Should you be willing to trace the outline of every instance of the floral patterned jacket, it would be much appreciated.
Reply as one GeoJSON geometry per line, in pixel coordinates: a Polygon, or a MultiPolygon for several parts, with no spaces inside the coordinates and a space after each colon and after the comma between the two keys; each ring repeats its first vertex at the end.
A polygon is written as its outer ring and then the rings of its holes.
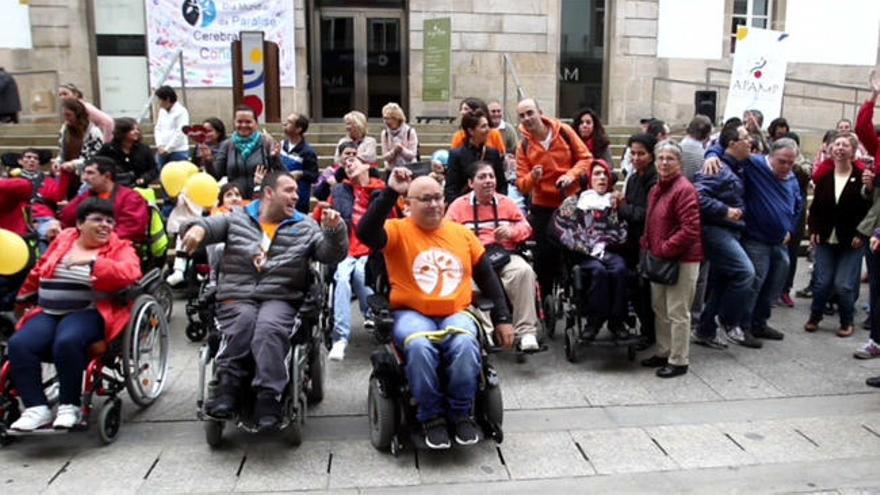
{"type": "Polygon", "coordinates": [[[555,239],[565,248],[576,253],[601,259],[604,257],[607,246],[619,245],[625,243],[627,236],[627,226],[625,221],[619,219],[617,209],[612,207],[610,194],[599,195],[595,190],[586,190],[578,196],[570,196],[563,202],[554,214],[551,230],[551,236],[555,239]]]}

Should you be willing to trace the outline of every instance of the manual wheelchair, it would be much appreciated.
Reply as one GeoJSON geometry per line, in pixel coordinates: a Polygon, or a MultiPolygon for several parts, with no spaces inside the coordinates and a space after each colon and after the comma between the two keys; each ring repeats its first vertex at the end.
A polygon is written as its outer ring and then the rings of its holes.
{"type": "MultiPolygon", "coordinates": [[[[112,341],[98,341],[89,347],[89,360],[85,373],[82,406],[82,422],[70,431],[86,431],[94,405],[94,396],[106,397],[98,411],[97,425],[100,438],[106,445],[117,439],[122,419],[122,399],[118,396],[124,389],[136,405],[142,408],[150,406],[162,393],[166,383],[168,367],[169,333],[165,312],[160,303],[152,294],[161,281],[160,270],[151,270],[137,284],[114,295],[115,300],[120,304],[132,304],[131,318],[122,334],[112,341]]],[[[6,444],[15,436],[19,436],[60,431],[49,427],[26,433],[9,430],[9,426],[19,417],[21,410],[17,392],[11,381],[11,363],[6,359],[0,369],[0,444],[6,444]]],[[[43,381],[51,407],[57,404],[57,376],[43,381]]]]}
{"type": "MultiPolygon", "coordinates": [[[[290,353],[287,359],[289,382],[282,396],[283,417],[280,431],[285,440],[293,446],[301,444],[303,427],[309,404],[315,404],[323,400],[326,362],[325,339],[330,330],[323,326],[322,311],[325,290],[322,286],[320,275],[312,268],[309,292],[299,307],[297,318],[290,332],[290,353]]],[[[221,343],[221,336],[216,324],[210,326],[206,342],[199,351],[199,380],[197,396],[197,416],[204,424],[206,440],[209,446],[216,447],[220,445],[227,420],[211,417],[206,410],[206,400],[216,384],[216,359],[221,343]]],[[[257,430],[252,412],[256,399],[255,391],[247,385],[240,390],[238,414],[229,421],[244,431],[254,434],[257,430]]],[[[246,377],[242,383],[250,383],[250,377],[246,377]]]]}
{"type": "MultiPolygon", "coordinates": [[[[375,320],[375,337],[382,346],[371,355],[372,370],[369,381],[368,398],[368,415],[371,443],[377,450],[388,451],[396,457],[402,451],[404,439],[408,437],[413,445],[420,449],[425,446],[424,438],[419,434],[415,400],[411,394],[405,372],[405,355],[393,341],[394,318],[386,295],[390,288],[384,268],[384,259],[381,253],[374,253],[369,261],[368,280],[374,280],[375,294],[370,297],[369,304],[375,320]]],[[[478,338],[481,349],[481,370],[473,417],[482,430],[482,436],[494,439],[498,443],[503,442],[503,402],[500,384],[500,378],[488,358],[490,353],[496,350],[491,344],[484,328],[478,324],[478,338]]],[[[491,303],[479,303],[479,310],[486,311],[491,310],[491,303]]]]}

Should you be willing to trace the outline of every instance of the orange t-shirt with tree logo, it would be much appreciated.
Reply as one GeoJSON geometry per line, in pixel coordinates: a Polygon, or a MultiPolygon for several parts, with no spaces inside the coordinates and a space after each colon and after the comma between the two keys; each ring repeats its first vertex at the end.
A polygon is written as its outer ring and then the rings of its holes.
{"type": "Polygon", "coordinates": [[[444,219],[440,227],[433,231],[421,230],[410,218],[385,221],[385,228],[388,240],[384,250],[388,275],[391,286],[390,302],[393,309],[410,309],[430,317],[448,317],[465,309],[472,303],[473,283],[472,274],[474,266],[482,256],[485,249],[473,232],[461,225],[444,219]]]}

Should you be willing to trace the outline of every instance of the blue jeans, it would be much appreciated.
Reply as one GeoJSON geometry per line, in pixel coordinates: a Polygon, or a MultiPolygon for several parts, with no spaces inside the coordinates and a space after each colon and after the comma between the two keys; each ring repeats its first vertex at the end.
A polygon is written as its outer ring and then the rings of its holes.
{"type": "Polygon", "coordinates": [[[740,322],[742,311],[746,304],[754,282],[755,274],[754,266],[740,243],[740,232],[728,228],[706,225],[703,229],[704,250],[709,260],[709,275],[707,287],[708,299],[704,307],[699,328],[699,335],[704,338],[713,338],[716,334],[715,316],[725,325],[736,325],[740,322]]]}
{"type": "Polygon", "coordinates": [[[870,338],[876,343],[880,343],[880,308],[878,308],[877,299],[880,295],[880,255],[871,251],[867,242],[864,250],[869,279],[869,300],[870,322],[871,326],[870,331],[870,338]]]}
{"type": "Polygon", "coordinates": [[[417,420],[423,423],[448,415],[451,419],[471,416],[478,387],[481,368],[480,344],[477,339],[477,324],[473,318],[464,312],[444,318],[430,318],[411,310],[399,310],[394,312],[394,339],[398,348],[403,350],[406,357],[406,373],[411,391],[418,405],[417,420]],[[416,337],[405,346],[405,339],[414,333],[434,331],[453,327],[464,331],[468,334],[452,334],[439,344],[434,344],[425,337],[416,337]],[[445,375],[442,380],[438,375],[442,364],[445,375]],[[442,390],[441,384],[445,384],[447,390],[442,390]]]}
{"type": "Polygon", "coordinates": [[[740,321],[740,326],[744,329],[760,330],[765,328],[771,313],[772,304],[781,293],[784,287],[788,273],[789,263],[787,246],[781,244],[773,245],[749,239],[743,241],[742,245],[753,264],[755,271],[755,279],[740,321]]]}
{"type": "Polygon", "coordinates": [[[170,152],[164,156],[160,156],[157,152],[156,156],[156,160],[157,166],[160,171],[167,163],[175,161],[184,161],[189,160],[190,156],[188,151],[177,151],[175,152],[170,152]]]}
{"type": "Polygon", "coordinates": [[[77,405],[81,404],[83,374],[88,360],[87,352],[89,345],[104,338],[105,326],[102,316],[94,308],[63,315],[51,315],[42,313],[33,317],[10,339],[8,347],[12,379],[26,408],[48,404],[47,399],[43,391],[41,362],[54,362],[59,380],[60,403],[77,405]]]}
{"type": "Polygon", "coordinates": [[[825,305],[833,290],[837,293],[839,300],[839,314],[841,327],[852,325],[854,316],[854,307],[859,279],[863,249],[853,249],[849,246],[822,244],[815,247],[814,278],[813,296],[810,319],[814,321],[821,321],[825,305]]]}
{"type": "Polygon", "coordinates": [[[334,277],[335,284],[334,297],[334,323],[333,338],[334,342],[341,340],[350,341],[351,329],[351,296],[353,288],[357,296],[361,312],[364,317],[368,317],[367,298],[373,294],[373,290],[365,285],[365,267],[368,256],[357,258],[349,256],[337,265],[334,277]]]}

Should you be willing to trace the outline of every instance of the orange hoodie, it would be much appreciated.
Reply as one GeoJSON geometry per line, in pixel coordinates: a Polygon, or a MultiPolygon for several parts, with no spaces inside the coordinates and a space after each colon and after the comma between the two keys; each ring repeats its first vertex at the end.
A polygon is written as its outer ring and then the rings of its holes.
{"type": "Polygon", "coordinates": [[[552,133],[552,139],[548,150],[521,125],[522,142],[516,149],[517,173],[517,186],[523,194],[531,194],[532,204],[540,207],[557,208],[564,199],[555,185],[557,180],[565,174],[574,180],[573,186],[566,191],[569,195],[579,192],[578,179],[588,174],[593,160],[591,153],[578,135],[571,127],[556,120],[541,116],[542,120],[552,133]],[[542,166],[543,172],[540,181],[535,184],[530,171],[537,166],[542,166]],[[563,132],[567,134],[567,139],[561,136],[563,132]]]}

